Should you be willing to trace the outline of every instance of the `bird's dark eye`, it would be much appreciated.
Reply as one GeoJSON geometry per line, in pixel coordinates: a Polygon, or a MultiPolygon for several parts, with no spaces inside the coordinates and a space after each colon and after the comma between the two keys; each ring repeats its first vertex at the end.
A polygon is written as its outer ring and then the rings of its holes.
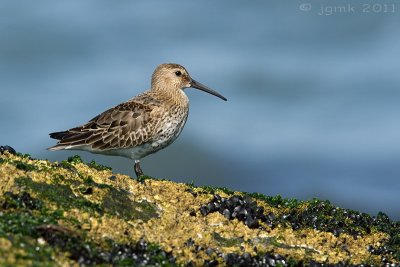
{"type": "Polygon", "coordinates": [[[181,74],[181,71],[177,71],[175,72],[176,76],[181,76],[182,72],[181,74]]]}

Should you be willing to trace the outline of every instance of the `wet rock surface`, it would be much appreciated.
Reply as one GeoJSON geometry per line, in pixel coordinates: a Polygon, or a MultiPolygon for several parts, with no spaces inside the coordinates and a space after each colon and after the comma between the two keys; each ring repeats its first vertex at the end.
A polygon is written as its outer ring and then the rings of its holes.
{"type": "Polygon", "coordinates": [[[94,162],[84,163],[78,155],[58,163],[34,159],[29,156],[3,149],[0,155],[0,266],[51,266],[56,262],[66,266],[238,266],[388,266],[395,266],[400,264],[400,224],[391,220],[383,213],[373,216],[336,207],[327,201],[313,200],[304,202],[252,193],[233,192],[225,188],[198,187],[148,177],[139,181],[123,175],[112,173],[110,169],[94,162]]]}

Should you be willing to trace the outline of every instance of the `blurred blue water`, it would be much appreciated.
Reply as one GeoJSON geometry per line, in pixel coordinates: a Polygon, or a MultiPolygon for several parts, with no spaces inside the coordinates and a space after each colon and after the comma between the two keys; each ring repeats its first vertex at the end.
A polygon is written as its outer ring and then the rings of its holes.
{"type": "Polygon", "coordinates": [[[95,159],[119,171],[133,175],[132,162],[121,158],[93,155],[81,152],[49,152],[44,149],[54,144],[47,134],[53,131],[64,130],[85,122],[104,110],[130,98],[149,87],[151,73],[159,63],[174,62],[185,65],[194,78],[218,91],[230,100],[226,102],[195,90],[187,90],[191,103],[191,113],[183,134],[172,146],[143,160],[143,168],[150,175],[203,185],[224,186],[243,191],[256,191],[267,194],[306,199],[317,197],[331,200],[334,204],[375,214],[381,209],[395,219],[400,219],[399,203],[400,199],[400,130],[399,117],[400,84],[398,52],[400,45],[400,4],[395,1],[307,1],[312,10],[304,10],[303,1],[280,1],[276,0],[245,2],[217,1],[188,2],[178,1],[41,1],[0,1],[0,116],[1,120],[0,143],[11,145],[19,151],[58,161],[72,154],[81,154],[87,160],[95,159]],[[355,12],[338,11],[329,15],[318,15],[322,9],[350,4],[355,6],[355,12]],[[382,4],[380,12],[365,12],[366,4],[382,4]],[[383,11],[392,5],[394,13],[383,11]]]}

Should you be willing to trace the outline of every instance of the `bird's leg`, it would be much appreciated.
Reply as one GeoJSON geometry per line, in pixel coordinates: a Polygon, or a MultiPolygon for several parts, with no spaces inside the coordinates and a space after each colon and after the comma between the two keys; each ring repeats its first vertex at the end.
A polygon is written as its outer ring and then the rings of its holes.
{"type": "Polygon", "coordinates": [[[143,175],[144,175],[142,170],[140,166],[140,160],[135,160],[134,169],[136,176],[139,177],[143,175]]]}

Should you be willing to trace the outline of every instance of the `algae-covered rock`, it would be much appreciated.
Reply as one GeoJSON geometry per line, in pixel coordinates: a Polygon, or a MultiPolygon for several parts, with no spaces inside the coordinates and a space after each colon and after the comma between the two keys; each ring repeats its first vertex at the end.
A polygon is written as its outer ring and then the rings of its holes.
{"type": "Polygon", "coordinates": [[[333,264],[364,265],[400,264],[400,223],[391,221],[385,214],[381,213],[374,217],[354,211],[338,208],[325,201],[314,200],[305,202],[232,191],[225,189],[198,187],[169,181],[144,178],[137,180],[125,175],[112,173],[111,169],[92,162],[85,164],[77,155],[59,163],[32,159],[28,156],[2,149],[0,156],[0,266],[68,266],[91,265],[114,266],[284,266],[333,264]]]}

